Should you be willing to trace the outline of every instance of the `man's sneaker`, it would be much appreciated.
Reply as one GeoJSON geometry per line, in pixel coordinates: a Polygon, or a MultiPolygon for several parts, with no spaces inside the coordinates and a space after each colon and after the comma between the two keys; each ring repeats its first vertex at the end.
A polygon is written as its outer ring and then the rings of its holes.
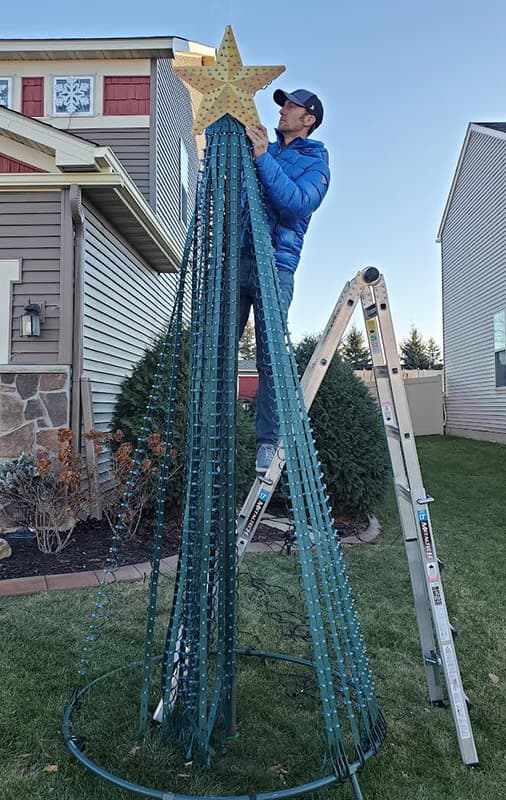
{"type": "Polygon", "coordinates": [[[258,475],[264,475],[267,471],[275,455],[276,449],[272,444],[260,444],[257,449],[256,464],[256,471],[258,475]]]}

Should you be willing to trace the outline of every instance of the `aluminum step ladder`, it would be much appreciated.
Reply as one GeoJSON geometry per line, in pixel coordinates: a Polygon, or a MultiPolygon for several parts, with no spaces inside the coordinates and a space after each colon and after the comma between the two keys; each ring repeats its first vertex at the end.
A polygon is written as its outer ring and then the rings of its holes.
{"type": "MultiPolygon", "coordinates": [[[[449,621],[428,506],[433,499],[426,492],[423,485],[384,278],[375,267],[368,267],[357,274],[354,279],[345,285],[302,378],[301,385],[307,409],[311,405],[357,305],[361,303],[373,365],[373,369],[394,477],[395,491],[408,563],[430,702],[436,706],[444,703],[440,677],[443,672],[463,763],[471,766],[479,763],[469,716],[468,703],[463,687],[453,640],[453,629],[449,621]]],[[[284,465],[283,445],[281,441],[266,475],[256,478],[238,516],[237,525],[237,557],[240,562],[261,521],[279,481],[284,465]]]]}

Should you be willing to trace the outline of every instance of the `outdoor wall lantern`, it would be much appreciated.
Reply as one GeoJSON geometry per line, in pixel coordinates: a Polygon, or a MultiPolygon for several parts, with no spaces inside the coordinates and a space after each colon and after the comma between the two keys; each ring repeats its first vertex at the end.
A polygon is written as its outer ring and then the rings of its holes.
{"type": "Polygon", "coordinates": [[[20,335],[23,337],[36,337],[40,336],[40,329],[42,313],[42,306],[36,303],[29,303],[25,308],[20,320],[21,320],[21,326],[20,335]]]}

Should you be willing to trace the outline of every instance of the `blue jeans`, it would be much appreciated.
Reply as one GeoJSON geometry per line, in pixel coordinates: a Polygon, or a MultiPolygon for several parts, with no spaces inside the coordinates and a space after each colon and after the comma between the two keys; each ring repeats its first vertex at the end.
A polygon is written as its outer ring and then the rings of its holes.
{"type": "MultiPolygon", "coordinates": [[[[265,331],[263,316],[259,309],[260,302],[256,276],[256,265],[253,257],[243,252],[241,256],[240,281],[239,338],[241,337],[247,322],[251,307],[253,307],[255,321],[256,361],[259,380],[256,404],[256,434],[257,444],[270,444],[277,446],[280,436],[279,418],[276,409],[276,404],[265,331]]],[[[286,324],[288,310],[292,300],[294,284],[294,274],[289,270],[282,268],[278,268],[278,278],[280,290],[281,311],[284,324],[286,324]]]]}

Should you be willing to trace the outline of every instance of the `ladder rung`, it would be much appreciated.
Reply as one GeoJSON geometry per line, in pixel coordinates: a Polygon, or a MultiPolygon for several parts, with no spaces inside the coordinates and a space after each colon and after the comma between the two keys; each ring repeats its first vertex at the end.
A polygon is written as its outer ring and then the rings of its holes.
{"type": "Polygon", "coordinates": [[[400,483],[396,483],[396,488],[402,492],[403,494],[409,498],[411,498],[411,491],[409,487],[404,485],[400,483]]]}
{"type": "Polygon", "coordinates": [[[390,424],[386,424],[385,427],[387,434],[389,434],[393,436],[398,439],[400,439],[400,431],[398,427],[390,424]]]}

